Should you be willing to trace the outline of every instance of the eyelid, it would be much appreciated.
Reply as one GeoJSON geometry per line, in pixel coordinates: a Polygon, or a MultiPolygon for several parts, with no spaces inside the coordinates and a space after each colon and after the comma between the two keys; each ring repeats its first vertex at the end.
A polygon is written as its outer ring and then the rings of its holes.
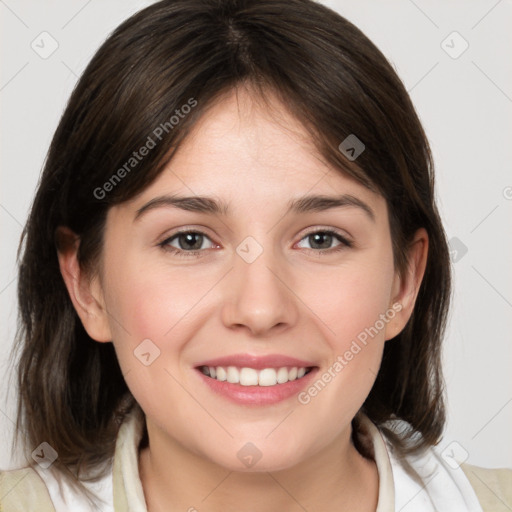
{"type": "MultiPolygon", "coordinates": [[[[347,242],[352,242],[352,237],[347,233],[331,226],[315,225],[303,229],[302,232],[298,236],[300,237],[298,241],[300,241],[307,236],[309,236],[318,232],[329,232],[338,235],[347,242]]],[[[160,237],[158,244],[165,242],[181,234],[194,233],[200,234],[209,238],[213,242],[218,245],[206,231],[208,229],[203,226],[184,226],[175,231],[170,234],[166,233],[160,237]]]]}
{"type": "Polygon", "coordinates": [[[314,234],[318,232],[329,232],[337,235],[349,242],[353,240],[352,236],[346,231],[331,226],[325,225],[313,225],[303,229],[299,235],[301,241],[305,236],[314,234]]]}
{"type": "Polygon", "coordinates": [[[181,234],[194,233],[200,234],[208,238],[213,242],[218,245],[213,239],[214,237],[209,234],[209,230],[204,226],[190,225],[192,226],[184,226],[179,228],[175,231],[171,230],[166,232],[158,238],[157,245],[167,241],[181,234]]]}

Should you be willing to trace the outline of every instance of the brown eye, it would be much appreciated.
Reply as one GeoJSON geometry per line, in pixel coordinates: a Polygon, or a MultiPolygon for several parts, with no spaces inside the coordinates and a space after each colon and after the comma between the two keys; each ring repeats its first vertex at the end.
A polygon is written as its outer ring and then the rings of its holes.
{"type": "Polygon", "coordinates": [[[206,249],[210,248],[212,247],[203,247],[203,242],[210,239],[207,235],[201,232],[189,230],[187,231],[182,231],[174,234],[158,244],[162,249],[181,256],[197,256],[206,249]]]}
{"type": "Polygon", "coordinates": [[[327,230],[318,230],[308,234],[300,240],[308,240],[310,247],[303,247],[306,249],[321,253],[328,252],[335,252],[343,249],[347,247],[352,247],[353,245],[350,241],[336,232],[331,230],[327,230]],[[333,246],[333,242],[337,242],[339,243],[333,246]]]}

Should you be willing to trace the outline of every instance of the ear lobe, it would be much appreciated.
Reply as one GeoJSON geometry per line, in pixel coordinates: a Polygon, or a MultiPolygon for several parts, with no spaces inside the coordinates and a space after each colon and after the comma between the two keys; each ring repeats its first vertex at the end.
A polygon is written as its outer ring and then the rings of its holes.
{"type": "Polygon", "coordinates": [[[71,300],[76,311],[85,329],[91,338],[99,342],[108,342],[112,339],[101,287],[99,280],[95,275],[91,280],[80,267],[78,260],[78,250],[80,243],[80,238],[66,226],[59,226],[56,230],[55,236],[60,270],[71,300]]]}
{"type": "Polygon", "coordinates": [[[427,232],[424,228],[420,228],[416,232],[408,249],[408,265],[402,278],[396,273],[393,285],[393,295],[391,301],[395,311],[399,310],[386,330],[386,340],[394,337],[402,331],[412,314],[416,300],[423,278],[427,262],[429,241],[427,232]],[[400,303],[400,307],[395,306],[400,303]]]}

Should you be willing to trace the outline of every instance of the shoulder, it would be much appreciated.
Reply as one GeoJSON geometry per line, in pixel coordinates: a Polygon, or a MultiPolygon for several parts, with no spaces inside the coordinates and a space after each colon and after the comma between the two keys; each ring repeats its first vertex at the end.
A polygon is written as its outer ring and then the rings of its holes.
{"type": "Polygon", "coordinates": [[[33,510],[40,512],[54,512],[55,510],[47,488],[37,471],[30,467],[20,469],[4,471],[0,470],[0,512],[29,512],[33,510]]]}
{"type": "Polygon", "coordinates": [[[443,510],[473,512],[510,512],[512,508],[512,469],[487,469],[462,463],[454,456],[440,451],[437,446],[430,446],[413,453],[405,454],[399,449],[401,445],[393,443],[394,438],[390,436],[386,441],[393,474],[396,510],[416,512],[420,510],[443,510]],[[421,508],[430,503],[433,508],[421,508]]]}
{"type": "Polygon", "coordinates": [[[484,468],[464,463],[460,466],[475,491],[484,511],[488,510],[493,512],[508,511],[512,510],[512,469],[505,468],[495,469],[484,468]]]}

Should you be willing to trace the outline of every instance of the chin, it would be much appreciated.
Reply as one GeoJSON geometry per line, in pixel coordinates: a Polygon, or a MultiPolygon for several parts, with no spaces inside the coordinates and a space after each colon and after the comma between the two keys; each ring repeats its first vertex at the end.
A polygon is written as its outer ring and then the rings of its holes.
{"type": "Polygon", "coordinates": [[[253,442],[248,441],[238,442],[234,442],[227,446],[219,453],[208,453],[203,452],[203,456],[207,458],[213,463],[230,471],[245,473],[274,472],[289,469],[299,464],[307,458],[307,454],[303,453],[298,453],[296,446],[290,446],[290,452],[286,451],[286,447],[282,445],[275,445],[271,446],[267,439],[266,443],[257,441],[253,442]]]}

